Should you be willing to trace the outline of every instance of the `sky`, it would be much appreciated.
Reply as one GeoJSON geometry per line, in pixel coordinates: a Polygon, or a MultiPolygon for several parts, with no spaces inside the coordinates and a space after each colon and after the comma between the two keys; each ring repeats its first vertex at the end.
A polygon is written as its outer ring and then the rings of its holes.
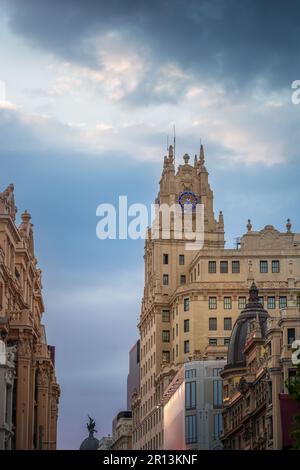
{"type": "Polygon", "coordinates": [[[151,204],[156,196],[168,137],[170,142],[176,124],[176,161],[178,165],[184,153],[198,154],[200,138],[204,145],[207,169],[214,194],[215,215],[222,209],[224,216],[227,246],[232,248],[235,237],[244,234],[248,217],[252,220],[253,230],[260,230],[268,223],[284,231],[287,218],[291,219],[294,231],[299,231],[300,106],[292,102],[292,81],[300,79],[299,25],[300,1],[256,0],[155,0],[149,1],[105,0],[0,0],[0,191],[14,183],[18,217],[26,209],[31,213],[34,226],[36,255],[43,273],[43,292],[46,309],[44,316],[48,343],[56,346],[56,372],[62,391],[59,416],[58,445],[59,449],[77,449],[86,434],[87,413],[96,420],[99,437],[111,432],[111,422],[116,413],[126,407],[126,379],[128,371],[128,352],[138,337],[137,325],[143,288],[143,240],[99,240],[96,236],[96,207],[102,203],[117,204],[119,195],[127,195],[129,203],[151,204]]]}

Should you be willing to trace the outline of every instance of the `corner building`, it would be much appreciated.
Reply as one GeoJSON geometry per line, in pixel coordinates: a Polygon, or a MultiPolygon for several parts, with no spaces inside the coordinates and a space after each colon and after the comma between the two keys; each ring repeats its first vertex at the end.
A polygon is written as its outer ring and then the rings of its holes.
{"type": "Polygon", "coordinates": [[[171,224],[170,239],[164,239],[161,230],[158,238],[152,240],[150,229],[145,245],[145,284],[139,324],[140,338],[140,389],[132,396],[133,430],[133,449],[162,449],[164,444],[163,413],[163,393],[182,365],[191,360],[225,360],[232,328],[240,310],[245,308],[249,290],[254,278],[260,292],[260,302],[275,315],[300,293],[300,234],[294,234],[289,219],[284,233],[267,224],[261,231],[254,231],[249,219],[246,233],[241,237],[236,249],[225,249],[223,212],[215,218],[213,206],[213,192],[210,187],[203,146],[191,165],[189,156],[185,153],[182,163],[175,172],[173,149],[171,145],[164,162],[156,204],[177,204],[187,192],[193,200],[204,204],[204,247],[197,251],[185,250],[186,240],[175,238],[171,224]]]}
{"type": "Polygon", "coordinates": [[[56,450],[58,407],[60,388],[56,380],[55,369],[55,348],[47,344],[45,328],[42,322],[44,307],[42,292],[41,270],[38,266],[34,251],[33,227],[30,214],[26,211],[21,215],[21,223],[17,225],[16,218],[17,209],[15,205],[13,185],[9,185],[6,190],[0,193],[0,323],[2,330],[5,328],[6,349],[13,351],[10,356],[14,363],[11,367],[15,372],[12,383],[11,399],[8,404],[9,408],[8,413],[12,422],[0,424],[5,427],[9,424],[11,431],[9,439],[5,448],[20,450],[29,450],[33,449],[48,450],[56,450]]]}

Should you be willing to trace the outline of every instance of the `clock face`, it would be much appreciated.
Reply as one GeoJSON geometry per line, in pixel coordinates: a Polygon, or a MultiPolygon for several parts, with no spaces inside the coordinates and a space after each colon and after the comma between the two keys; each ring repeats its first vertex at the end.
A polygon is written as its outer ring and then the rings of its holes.
{"type": "Polygon", "coordinates": [[[196,206],[199,202],[199,198],[196,195],[196,194],[190,191],[184,191],[186,192],[182,192],[179,196],[178,201],[184,211],[191,211],[195,210],[196,206]]]}

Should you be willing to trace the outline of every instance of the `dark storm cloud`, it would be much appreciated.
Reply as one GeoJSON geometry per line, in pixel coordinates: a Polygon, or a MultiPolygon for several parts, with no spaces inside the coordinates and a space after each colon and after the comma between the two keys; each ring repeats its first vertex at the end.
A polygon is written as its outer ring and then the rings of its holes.
{"type": "MultiPolygon", "coordinates": [[[[290,83],[299,76],[300,60],[297,45],[300,31],[299,24],[300,2],[296,0],[283,1],[277,0],[243,0],[204,0],[186,2],[182,0],[164,1],[153,1],[113,0],[109,2],[103,1],[83,0],[26,0],[1,0],[5,5],[12,30],[64,59],[97,68],[101,67],[91,40],[110,31],[117,31],[122,34],[125,44],[134,44],[142,51],[145,47],[149,52],[152,69],[167,62],[174,62],[197,78],[216,81],[220,80],[230,90],[243,90],[258,79],[262,79],[273,88],[290,87],[290,83]]],[[[149,83],[141,83],[134,92],[133,102],[150,100],[152,92],[149,83]]],[[[170,99],[168,94],[154,95],[154,101],[164,100],[164,96],[170,99]]]]}

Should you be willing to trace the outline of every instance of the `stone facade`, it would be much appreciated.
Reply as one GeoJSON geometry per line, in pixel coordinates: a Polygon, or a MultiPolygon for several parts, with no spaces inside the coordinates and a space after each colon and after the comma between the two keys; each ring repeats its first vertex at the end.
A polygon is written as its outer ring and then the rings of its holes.
{"type": "Polygon", "coordinates": [[[7,348],[16,348],[15,377],[13,388],[12,413],[12,423],[13,437],[11,441],[11,447],[15,449],[56,449],[57,420],[60,389],[56,381],[54,365],[55,349],[47,344],[45,330],[41,320],[44,310],[42,294],[41,271],[38,267],[34,251],[33,226],[30,221],[31,217],[27,210],[22,214],[20,226],[16,222],[16,214],[17,210],[14,200],[14,188],[11,184],[4,192],[0,193],[0,318],[7,323],[7,329],[8,335],[6,340],[7,348]]]}
{"type": "Polygon", "coordinates": [[[170,145],[169,154],[165,157],[158,196],[156,200],[158,204],[175,204],[183,192],[189,191],[195,194],[204,206],[204,248],[198,251],[185,250],[186,240],[177,239],[172,228],[169,239],[163,238],[161,232],[158,239],[152,239],[150,229],[145,245],[145,284],[139,324],[141,347],[140,378],[140,390],[135,395],[132,402],[133,422],[133,448],[138,449],[150,449],[163,448],[163,413],[159,406],[166,388],[183,363],[195,355],[201,359],[225,359],[232,328],[239,312],[245,304],[250,286],[254,278],[260,290],[261,299],[274,315],[279,315],[280,308],[292,301],[300,290],[300,234],[293,234],[290,220],[286,225],[286,230],[282,233],[269,224],[256,232],[248,220],[246,233],[241,237],[236,249],[225,249],[224,218],[221,211],[216,221],[213,208],[213,192],[210,188],[202,145],[199,158],[195,156],[194,165],[189,165],[189,156],[185,154],[183,163],[175,170],[173,150],[170,145]]]}
{"type": "Polygon", "coordinates": [[[132,450],[132,413],[129,411],[120,411],[114,421],[113,427],[113,431],[112,442],[110,449],[113,450],[132,450]]]}
{"type": "Polygon", "coordinates": [[[226,369],[222,372],[224,393],[223,410],[224,429],[222,439],[225,449],[248,450],[278,450],[290,448],[292,441],[290,435],[293,425],[293,415],[296,410],[296,403],[292,403],[287,390],[287,383],[296,372],[291,360],[293,339],[300,338],[300,309],[296,304],[292,304],[285,309],[281,310],[279,316],[270,317],[267,322],[267,329],[265,337],[262,336],[257,319],[252,320],[243,350],[245,355],[245,364],[226,369]]]}

